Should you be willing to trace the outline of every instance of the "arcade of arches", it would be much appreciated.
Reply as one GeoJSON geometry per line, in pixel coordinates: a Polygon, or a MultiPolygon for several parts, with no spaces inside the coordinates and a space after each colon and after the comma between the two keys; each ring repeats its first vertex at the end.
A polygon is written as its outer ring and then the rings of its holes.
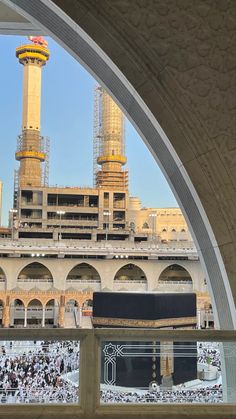
{"type": "MultiPolygon", "coordinates": [[[[125,263],[119,260],[109,261],[109,266],[103,261],[95,261],[88,263],[76,263],[73,260],[69,262],[61,263],[60,270],[64,279],[60,282],[55,271],[56,261],[45,261],[41,263],[34,261],[28,264],[23,261],[19,261],[21,268],[17,268],[15,280],[11,282],[12,287],[7,283],[10,279],[1,267],[1,277],[4,282],[5,288],[0,291],[0,321],[3,327],[73,327],[81,325],[82,316],[92,316],[92,293],[96,291],[111,289],[115,291],[186,292],[195,291],[198,296],[198,307],[203,308],[205,303],[210,303],[203,277],[199,277],[198,262],[181,261],[181,265],[167,261],[137,261],[137,263],[125,263]]],[[[5,268],[8,272],[7,260],[5,268]]]]}

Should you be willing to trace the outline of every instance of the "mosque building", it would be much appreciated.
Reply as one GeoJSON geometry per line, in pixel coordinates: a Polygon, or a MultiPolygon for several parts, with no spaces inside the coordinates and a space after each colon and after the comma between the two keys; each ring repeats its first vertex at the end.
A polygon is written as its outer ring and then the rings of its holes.
{"type": "Polygon", "coordinates": [[[126,162],[124,132],[124,116],[120,109],[104,89],[100,87],[95,88],[94,109],[94,184],[92,188],[48,186],[49,156],[49,138],[41,136],[40,127],[41,80],[42,71],[50,58],[50,52],[46,41],[41,37],[30,37],[31,42],[16,48],[16,56],[24,69],[23,84],[23,97],[22,130],[18,138],[15,156],[20,168],[15,172],[14,197],[13,207],[10,211],[9,229],[0,229],[0,296],[2,307],[0,311],[1,322],[4,327],[26,327],[27,325],[65,327],[89,326],[93,291],[188,292],[197,292],[198,326],[210,326],[213,322],[212,310],[204,310],[211,307],[205,279],[193,241],[180,208],[143,208],[140,199],[129,195],[128,182],[128,172],[125,168],[126,162]]]}

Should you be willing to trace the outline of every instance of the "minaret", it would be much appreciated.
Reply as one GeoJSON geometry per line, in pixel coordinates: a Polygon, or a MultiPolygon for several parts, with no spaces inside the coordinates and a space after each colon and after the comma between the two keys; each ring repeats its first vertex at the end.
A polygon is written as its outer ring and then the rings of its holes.
{"type": "Polygon", "coordinates": [[[101,170],[97,171],[96,180],[97,187],[117,189],[128,189],[128,180],[127,171],[123,171],[122,167],[126,162],[126,158],[124,154],[124,117],[122,112],[116,104],[104,89],[101,89],[101,135],[99,155],[96,162],[101,166],[101,170]]]}
{"type": "Polygon", "coordinates": [[[47,43],[43,38],[39,37],[29,37],[33,44],[20,46],[16,50],[16,56],[24,67],[23,90],[23,102],[22,125],[22,133],[19,137],[17,151],[15,155],[16,159],[20,161],[19,176],[19,184],[20,188],[27,186],[31,186],[35,187],[41,186],[41,162],[45,161],[46,155],[43,149],[42,139],[40,136],[40,113],[41,91],[41,75],[42,67],[46,64],[50,54],[47,48],[47,43]]]}

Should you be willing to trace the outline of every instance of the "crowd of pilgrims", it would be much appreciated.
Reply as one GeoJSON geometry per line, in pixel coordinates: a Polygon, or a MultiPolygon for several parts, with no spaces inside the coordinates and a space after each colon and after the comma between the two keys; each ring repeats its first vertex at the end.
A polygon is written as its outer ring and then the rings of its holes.
{"type": "Polygon", "coordinates": [[[104,403],[222,403],[222,390],[221,385],[215,385],[214,387],[210,387],[193,389],[167,390],[154,391],[140,392],[133,391],[119,392],[112,390],[105,390],[101,391],[101,402],[104,403]]]}
{"type": "MultiPolygon", "coordinates": [[[[138,392],[132,391],[118,392],[113,390],[113,389],[101,391],[101,402],[104,403],[187,403],[220,403],[223,401],[222,386],[221,384],[215,384],[215,386],[190,389],[183,388],[183,387],[176,390],[166,390],[162,389],[158,391],[145,391],[138,392]]],[[[219,343],[215,342],[207,343],[209,342],[199,343],[198,344],[198,362],[204,364],[210,363],[212,365],[217,367],[219,372],[221,370],[219,343]]]]}
{"type": "Polygon", "coordinates": [[[8,347],[2,346],[0,350],[0,403],[73,403],[78,402],[78,386],[67,378],[71,371],[78,370],[79,364],[79,346],[78,342],[67,341],[63,342],[30,342],[29,346],[22,349],[17,342],[10,342],[8,347]]]}
{"type": "Polygon", "coordinates": [[[210,363],[212,365],[217,367],[218,371],[221,371],[221,364],[220,353],[219,344],[218,342],[214,342],[208,343],[209,342],[205,342],[203,343],[198,343],[198,362],[201,363],[206,364],[210,363]]]}
{"type": "MultiPolygon", "coordinates": [[[[70,373],[78,371],[79,367],[79,343],[72,341],[59,342],[36,341],[29,342],[27,347],[25,343],[13,342],[9,342],[0,347],[0,403],[78,403],[78,384],[69,379],[70,373]]],[[[174,391],[167,390],[139,392],[131,391],[118,392],[113,389],[101,390],[101,403],[160,403],[207,402],[217,403],[222,401],[222,389],[220,384],[215,386],[202,388],[190,389],[181,388],[174,391]]],[[[219,372],[221,368],[219,345],[218,343],[198,343],[198,362],[203,363],[210,363],[218,368],[219,372]]]]}

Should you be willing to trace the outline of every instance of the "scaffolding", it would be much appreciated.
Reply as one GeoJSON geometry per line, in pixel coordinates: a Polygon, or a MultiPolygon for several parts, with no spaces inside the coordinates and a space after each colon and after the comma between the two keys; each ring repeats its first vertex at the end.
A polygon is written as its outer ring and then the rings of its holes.
{"type": "Polygon", "coordinates": [[[26,151],[36,152],[44,154],[47,152],[45,150],[46,146],[46,142],[44,137],[40,136],[37,132],[33,134],[31,132],[27,137],[27,141],[26,138],[25,133],[17,136],[17,144],[16,153],[25,152],[26,151]]]}
{"type": "Polygon", "coordinates": [[[44,140],[44,146],[45,160],[42,165],[42,186],[47,187],[49,186],[49,171],[50,153],[50,141],[49,137],[42,137],[44,140]]]}
{"type": "Polygon", "coordinates": [[[124,116],[121,110],[105,90],[101,86],[96,86],[94,90],[94,118],[93,141],[93,183],[94,187],[99,187],[124,189],[128,189],[128,173],[122,170],[122,166],[126,164],[124,133],[124,116]]]}
{"type": "Polygon", "coordinates": [[[16,169],[14,171],[14,180],[13,197],[13,208],[16,209],[18,208],[18,203],[19,187],[19,171],[20,170],[16,169]]]}
{"type": "MultiPolygon", "coordinates": [[[[26,140],[26,132],[17,137],[17,145],[16,156],[17,160],[21,160],[24,158],[29,158],[33,157],[36,159],[40,160],[41,186],[45,186],[45,187],[49,186],[49,168],[50,146],[50,138],[38,135],[38,133],[29,135],[26,140]]],[[[20,170],[15,170],[14,185],[17,184],[17,187],[19,187],[20,170]]],[[[14,195],[15,193],[15,186],[14,188],[14,195]]]]}
{"type": "Polygon", "coordinates": [[[101,104],[102,96],[102,89],[99,85],[94,88],[94,114],[93,135],[93,186],[96,187],[97,183],[97,174],[100,169],[100,167],[97,161],[99,156],[101,155],[101,149],[102,127],[102,108],[101,104]]]}

